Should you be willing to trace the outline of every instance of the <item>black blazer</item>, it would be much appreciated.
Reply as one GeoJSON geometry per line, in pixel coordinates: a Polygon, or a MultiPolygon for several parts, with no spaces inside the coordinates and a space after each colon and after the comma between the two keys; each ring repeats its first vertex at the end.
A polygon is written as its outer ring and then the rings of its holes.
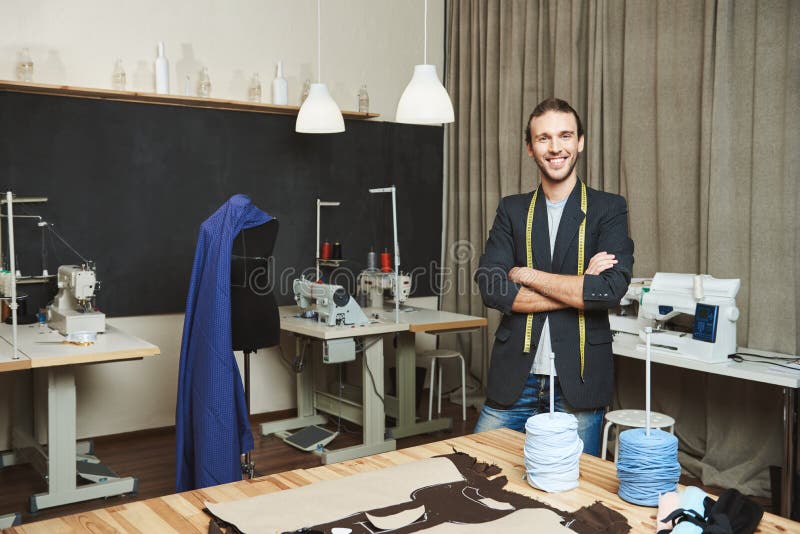
{"type": "MultiPolygon", "coordinates": [[[[513,266],[526,266],[526,219],[533,192],[509,196],[502,199],[475,277],[485,305],[504,313],[496,333],[489,372],[487,396],[491,405],[509,407],[519,398],[531,368],[545,319],[549,317],[550,332],[559,382],[566,400],[576,409],[591,409],[609,405],[613,391],[613,359],[608,314],[608,309],[618,304],[626,291],[631,278],[633,261],[633,241],[629,238],[626,200],[620,196],[587,188],[587,222],[585,236],[584,269],[596,252],[605,251],[615,255],[619,263],[598,275],[584,275],[584,290],[586,337],[583,381],[580,376],[578,309],[572,308],[534,314],[531,353],[523,353],[526,320],[527,314],[513,312],[511,308],[520,287],[509,280],[507,274],[513,266]]],[[[539,190],[532,229],[533,264],[535,269],[558,274],[577,274],[578,231],[584,215],[580,209],[581,186],[578,181],[567,201],[560,221],[553,255],[551,259],[545,195],[539,190]]]]}

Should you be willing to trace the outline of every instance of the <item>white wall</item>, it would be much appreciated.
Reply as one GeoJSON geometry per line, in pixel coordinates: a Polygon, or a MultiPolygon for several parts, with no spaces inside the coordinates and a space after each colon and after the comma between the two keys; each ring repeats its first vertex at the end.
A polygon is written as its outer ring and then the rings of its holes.
{"type": "MultiPolygon", "coordinates": [[[[1,0],[0,5],[0,79],[15,79],[16,52],[23,47],[31,48],[36,82],[105,88],[110,88],[114,61],[121,57],[127,74],[129,90],[154,91],[153,63],[158,41],[164,41],[171,69],[171,92],[183,95],[185,74],[192,76],[192,95],[196,90],[196,74],[203,65],[208,68],[213,86],[211,97],[244,100],[251,73],[260,72],[266,102],[270,101],[268,84],[274,77],[276,61],[284,60],[284,76],[289,82],[289,104],[298,104],[303,81],[309,77],[314,82],[317,74],[316,1],[311,0],[140,0],[133,2],[118,0],[1,0]]],[[[360,85],[367,83],[370,97],[370,110],[382,114],[382,120],[393,120],[398,99],[410,78],[414,65],[423,62],[423,0],[323,0],[321,29],[322,77],[341,109],[357,110],[356,96],[360,85]]],[[[441,78],[444,54],[444,0],[430,0],[428,11],[428,62],[436,65],[441,78]]]]}
{"type": "MultiPolygon", "coordinates": [[[[316,3],[312,0],[140,0],[132,3],[119,0],[0,0],[0,79],[14,79],[17,50],[29,47],[35,66],[34,82],[110,88],[114,59],[122,58],[127,73],[129,90],[153,91],[153,64],[157,41],[164,40],[171,68],[172,92],[182,94],[183,86],[175,82],[189,72],[194,82],[201,66],[208,67],[213,84],[212,97],[244,100],[249,77],[255,70],[261,74],[266,103],[276,60],[284,60],[284,75],[289,83],[289,104],[297,104],[304,79],[316,77],[316,3]]],[[[371,111],[382,114],[381,120],[393,120],[398,99],[409,80],[415,64],[423,62],[423,0],[323,0],[322,5],[322,78],[342,109],[355,110],[358,87],[368,84],[371,111]]],[[[161,356],[138,361],[82,366],[77,372],[79,437],[89,437],[173,425],[182,320],[182,314],[158,316],[116,318],[109,322],[161,347],[161,356]]],[[[253,413],[282,410],[294,407],[294,378],[280,362],[277,348],[259,352],[252,360],[253,413]]],[[[444,42],[444,0],[430,0],[428,15],[428,60],[443,74],[444,42]]],[[[6,449],[12,372],[0,377],[0,450],[6,449]]],[[[35,380],[39,402],[43,394],[41,375],[35,380]]],[[[284,344],[287,358],[293,354],[293,343],[284,344]]]]}

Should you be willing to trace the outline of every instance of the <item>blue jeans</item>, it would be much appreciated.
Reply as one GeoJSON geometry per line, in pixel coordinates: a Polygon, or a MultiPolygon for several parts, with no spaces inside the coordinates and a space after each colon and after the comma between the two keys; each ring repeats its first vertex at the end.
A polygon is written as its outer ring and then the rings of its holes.
{"type": "MultiPolygon", "coordinates": [[[[506,409],[492,408],[485,404],[481,412],[474,431],[476,433],[504,427],[524,433],[527,419],[536,414],[549,412],[549,376],[530,373],[521,395],[514,405],[506,409]]],[[[571,407],[563,397],[558,381],[556,376],[556,388],[554,394],[554,411],[572,413],[578,421],[578,434],[584,444],[583,452],[599,457],[601,442],[601,434],[605,409],[599,408],[592,410],[578,411],[571,407]]]]}

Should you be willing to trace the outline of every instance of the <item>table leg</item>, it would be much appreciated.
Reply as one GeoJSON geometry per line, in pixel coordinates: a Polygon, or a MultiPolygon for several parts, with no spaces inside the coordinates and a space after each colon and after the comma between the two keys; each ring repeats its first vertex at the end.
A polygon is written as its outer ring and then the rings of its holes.
{"type": "MultiPolygon", "coordinates": [[[[31,405],[32,393],[32,372],[28,371],[24,373],[15,372],[12,381],[11,408],[11,424],[9,425],[11,450],[0,452],[0,468],[23,463],[24,453],[19,457],[15,449],[18,444],[15,437],[20,432],[30,432],[32,427],[31,405]]],[[[0,514],[0,531],[21,524],[21,512],[0,514]]]]}
{"type": "Polygon", "coordinates": [[[389,435],[394,439],[452,428],[452,418],[446,417],[416,422],[416,359],[415,336],[414,332],[399,332],[396,354],[398,406],[397,426],[388,429],[389,435]]]}
{"type": "Polygon", "coordinates": [[[784,404],[783,417],[784,423],[784,456],[782,473],[781,490],[780,515],[789,518],[792,516],[792,508],[794,496],[794,487],[796,462],[798,452],[797,448],[796,429],[797,405],[796,389],[785,387],[783,388],[784,404]]]}
{"type": "Polygon", "coordinates": [[[360,457],[392,451],[396,449],[396,443],[394,439],[385,439],[384,380],[383,339],[382,335],[364,337],[365,348],[362,364],[362,374],[363,444],[334,450],[326,450],[322,455],[322,464],[329,464],[360,457]]]}
{"type": "Polygon", "coordinates": [[[63,366],[49,369],[48,374],[48,492],[31,496],[30,504],[32,512],[45,508],[103,497],[136,492],[137,480],[133,477],[107,477],[104,481],[78,486],[76,482],[77,471],[76,462],[76,393],[73,366],[63,366]]]}
{"type": "Polygon", "coordinates": [[[328,421],[324,415],[318,414],[314,406],[314,376],[313,371],[314,359],[310,351],[312,350],[308,339],[296,335],[295,350],[297,355],[303,354],[304,349],[304,365],[296,380],[297,417],[264,423],[259,426],[262,437],[288,430],[301,428],[312,425],[323,425],[328,421]],[[306,344],[305,349],[302,344],[306,344]]]}

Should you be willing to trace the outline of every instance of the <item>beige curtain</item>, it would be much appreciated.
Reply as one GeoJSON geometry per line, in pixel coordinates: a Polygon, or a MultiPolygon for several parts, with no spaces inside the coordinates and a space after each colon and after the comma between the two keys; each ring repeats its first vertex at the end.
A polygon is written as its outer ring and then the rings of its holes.
{"type": "MultiPolygon", "coordinates": [[[[658,271],[709,273],[717,277],[741,277],[739,345],[788,353],[800,351],[800,244],[798,168],[800,161],[800,95],[800,2],[789,0],[751,1],[635,0],[453,1],[449,5],[447,82],[456,108],[456,123],[449,128],[444,308],[470,314],[485,313],[471,278],[501,196],[530,190],[537,183],[535,167],[523,152],[522,129],[531,110],[540,99],[555,96],[569,100],[585,120],[587,147],[578,172],[593,187],[626,195],[630,209],[630,228],[636,248],[635,276],[649,276],[658,271]]],[[[654,407],[677,417],[683,464],[707,483],[734,486],[751,494],[767,494],[767,465],[781,463],[781,409],[777,388],[657,366],[654,372],[654,407]]],[[[457,347],[471,355],[472,374],[484,381],[496,316],[491,310],[488,333],[459,338],[457,347]]],[[[640,365],[618,358],[618,402],[628,408],[643,404],[640,365]]]]}

